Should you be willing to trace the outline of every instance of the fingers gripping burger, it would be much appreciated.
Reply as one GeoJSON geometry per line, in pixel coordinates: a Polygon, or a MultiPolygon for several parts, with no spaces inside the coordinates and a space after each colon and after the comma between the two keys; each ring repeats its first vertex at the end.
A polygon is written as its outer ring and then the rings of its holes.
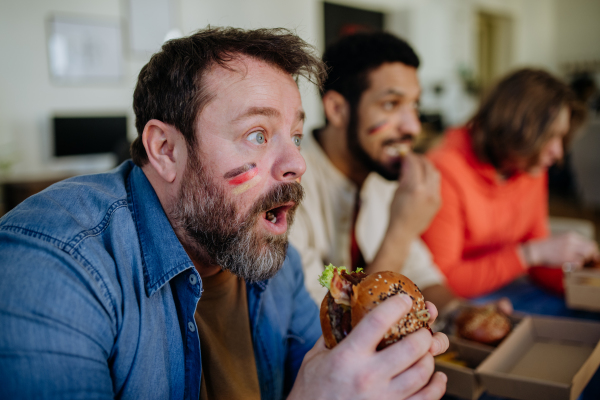
{"type": "Polygon", "coordinates": [[[320,319],[326,346],[331,349],[347,336],[365,315],[386,299],[397,294],[407,294],[414,301],[411,311],[405,316],[385,334],[378,346],[378,351],[396,342],[406,335],[424,327],[429,329],[428,323],[430,316],[425,304],[425,300],[419,288],[409,279],[401,274],[389,271],[381,272],[368,275],[360,269],[354,272],[350,272],[344,267],[335,267],[329,264],[319,279],[319,283],[330,290],[322,301],[320,312],[320,319]]]}

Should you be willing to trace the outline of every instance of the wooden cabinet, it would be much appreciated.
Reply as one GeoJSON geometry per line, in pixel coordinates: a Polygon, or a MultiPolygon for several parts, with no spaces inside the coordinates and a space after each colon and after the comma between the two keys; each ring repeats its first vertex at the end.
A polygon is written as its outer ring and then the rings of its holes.
{"type": "Polygon", "coordinates": [[[61,180],[70,177],[68,176],[60,176],[62,177],[44,178],[32,178],[19,180],[17,179],[13,180],[13,179],[0,182],[0,216],[11,210],[24,200],[29,197],[43,190],[49,186],[61,180]]]}

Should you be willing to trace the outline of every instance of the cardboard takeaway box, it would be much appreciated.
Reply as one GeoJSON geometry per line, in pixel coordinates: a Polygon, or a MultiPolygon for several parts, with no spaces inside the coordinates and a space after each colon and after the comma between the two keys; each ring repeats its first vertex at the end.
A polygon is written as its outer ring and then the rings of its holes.
{"type": "Polygon", "coordinates": [[[600,268],[587,268],[582,270],[565,273],[563,281],[565,292],[565,300],[568,308],[579,309],[591,311],[600,311],[600,268]]]}
{"type": "Polygon", "coordinates": [[[475,372],[487,392],[492,395],[524,400],[546,399],[551,400],[575,400],[586,386],[600,364],[600,323],[563,318],[541,317],[525,317],[499,346],[476,368],[475,372]]]}
{"type": "MultiPolygon", "coordinates": [[[[461,338],[457,336],[454,320],[464,311],[474,306],[462,302],[455,310],[440,321],[443,328],[440,330],[447,335],[450,342],[450,346],[447,352],[442,355],[435,358],[435,370],[445,373],[448,377],[446,393],[462,399],[467,399],[474,400],[478,399],[485,390],[475,369],[497,348],[461,338]],[[467,365],[459,365],[453,360],[448,360],[448,358],[455,358],[467,365]]],[[[519,312],[514,312],[509,318],[514,329],[526,315],[519,312]]]]}
{"type": "Polygon", "coordinates": [[[445,354],[456,354],[458,359],[464,362],[467,365],[458,365],[451,361],[444,361],[444,355],[435,358],[435,370],[445,373],[448,378],[447,384],[446,393],[460,398],[474,400],[478,399],[485,390],[476,374],[475,369],[486,358],[491,354],[494,349],[493,347],[462,339],[453,336],[449,336],[450,346],[448,350],[445,354]]]}

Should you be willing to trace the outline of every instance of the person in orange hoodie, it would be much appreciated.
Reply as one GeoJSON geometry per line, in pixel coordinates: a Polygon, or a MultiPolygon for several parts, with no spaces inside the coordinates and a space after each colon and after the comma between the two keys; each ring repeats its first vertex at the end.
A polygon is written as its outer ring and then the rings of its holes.
{"type": "MultiPolygon", "coordinates": [[[[457,295],[469,298],[476,298],[493,293],[487,300],[502,296],[510,298],[516,310],[558,315],[570,314],[559,296],[549,302],[547,293],[532,286],[528,281],[518,278],[536,270],[535,266],[568,267],[580,268],[585,261],[599,259],[597,244],[575,233],[550,236],[548,225],[548,206],[547,169],[563,156],[564,146],[583,119],[583,113],[569,87],[545,71],[529,69],[521,69],[507,76],[492,90],[470,122],[464,127],[448,131],[441,145],[429,152],[428,156],[440,172],[442,179],[441,188],[442,206],[422,237],[433,255],[435,262],[447,278],[448,285],[457,295]]],[[[536,274],[537,280],[552,290],[552,276],[562,276],[562,271],[556,269],[536,274]]]]}

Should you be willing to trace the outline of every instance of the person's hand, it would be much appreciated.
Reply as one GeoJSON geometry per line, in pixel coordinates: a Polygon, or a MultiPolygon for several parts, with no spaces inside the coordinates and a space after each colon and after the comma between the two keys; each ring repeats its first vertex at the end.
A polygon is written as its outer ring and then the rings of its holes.
{"type": "Polygon", "coordinates": [[[422,156],[410,153],[405,156],[402,163],[402,169],[398,187],[392,202],[390,212],[390,226],[396,226],[415,237],[421,234],[429,225],[441,205],[440,186],[440,175],[431,162],[422,156]]]}
{"type": "MultiPolygon", "coordinates": [[[[412,302],[407,295],[396,295],[383,302],[372,311],[332,350],[326,348],[322,336],[305,357],[292,390],[288,399],[390,399],[399,400],[406,399],[417,400],[440,399],[445,392],[447,377],[439,372],[434,373],[434,363],[433,356],[445,352],[449,345],[448,338],[439,332],[432,336],[427,329],[421,329],[408,335],[396,343],[380,351],[376,351],[376,347],[388,329],[411,310],[412,302]]],[[[426,302],[433,322],[437,316],[437,310],[432,303],[426,302]]]]}
{"type": "Polygon", "coordinates": [[[506,297],[501,298],[495,302],[497,309],[507,315],[512,315],[512,314],[514,310],[513,305],[510,299],[506,297]]]}
{"type": "Polygon", "coordinates": [[[569,232],[564,234],[552,236],[546,239],[530,241],[522,245],[522,253],[528,266],[541,265],[561,267],[568,262],[572,267],[579,268],[588,260],[600,260],[600,256],[597,244],[593,241],[589,240],[574,232],[569,232]]]}

